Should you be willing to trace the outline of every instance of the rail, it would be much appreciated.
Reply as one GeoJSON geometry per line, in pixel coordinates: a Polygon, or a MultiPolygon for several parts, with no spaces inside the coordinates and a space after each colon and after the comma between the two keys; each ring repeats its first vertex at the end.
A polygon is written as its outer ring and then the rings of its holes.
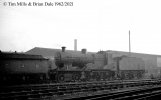
{"type": "Polygon", "coordinates": [[[160,85],[161,81],[159,80],[144,80],[136,81],[138,80],[123,81],[117,80],[119,81],[111,81],[93,82],[88,82],[72,83],[68,83],[50,84],[45,84],[31,85],[13,86],[0,87],[0,99],[3,100],[15,99],[17,100],[24,99],[22,100],[35,99],[50,99],[52,98],[57,99],[59,98],[66,99],[74,95],[78,95],[76,96],[81,97],[80,95],[83,95],[91,93],[96,94],[94,95],[104,92],[118,90],[126,88],[136,87],[143,86],[156,86],[160,85]]]}

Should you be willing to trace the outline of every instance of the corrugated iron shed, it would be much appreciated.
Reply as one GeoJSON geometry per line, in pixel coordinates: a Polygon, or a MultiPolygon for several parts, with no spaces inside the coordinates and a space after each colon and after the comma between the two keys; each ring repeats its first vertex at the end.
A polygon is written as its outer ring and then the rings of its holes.
{"type": "MultiPolygon", "coordinates": [[[[56,55],[57,52],[61,52],[61,49],[57,49],[47,48],[36,47],[26,52],[26,54],[32,54],[37,55],[41,55],[45,57],[52,58],[56,55]]],[[[75,55],[75,57],[80,55],[81,54],[83,53],[80,51],[69,50],[65,50],[65,52],[66,52],[73,55],[74,57],[75,55]]],[[[89,55],[87,54],[92,54],[95,52],[87,52],[86,54],[89,55]]]]}

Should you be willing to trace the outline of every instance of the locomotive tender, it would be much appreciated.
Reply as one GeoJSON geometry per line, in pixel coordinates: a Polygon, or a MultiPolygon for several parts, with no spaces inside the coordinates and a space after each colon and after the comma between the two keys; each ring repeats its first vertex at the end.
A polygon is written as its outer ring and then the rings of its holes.
{"type": "Polygon", "coordinates": [[[59,82],[80,81],[95,81],[105,80],[126,79],[138,79],[143,78],[145,70],[145,68],[144,61],[140,58],[130,57],[126,56],[116,57],[112,57],[112,55],[111,54],[104,51],[101,51],[97,53],[90,54],[86,53],[86,49],[82,49],[82,53],[78,54],[75,54],[69,53],[65,51],[65,46],[64,48],[63,46],[62,51],[56,53],[56,54],[54,58],[55,59],[45,58],[39,55],[35,55],[16,53],[11,53],[1,52],[0,55],[0,78],[2,81],[2,83],[40,83],[52,81],[53,82],[59,82]]]}

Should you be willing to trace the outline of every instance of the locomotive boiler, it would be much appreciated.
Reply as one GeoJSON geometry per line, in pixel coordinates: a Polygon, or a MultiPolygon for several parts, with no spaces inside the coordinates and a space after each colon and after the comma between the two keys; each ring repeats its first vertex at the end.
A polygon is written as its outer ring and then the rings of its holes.
{"type": "Polygon", "coordinates": [[[62,47],[62,52],[57,52],[55,55],[55,63],[59,70],[60,69],[67,69],[65,70],[72,69],[81,69],[85,67],[87,65],[85,64],[92,63],[93,63],[94,59],[93,60],[93,55],[91,54],[86,54],[86,49],[81,49],[83,50],[79,53],[70,53],[65,51],[65,47],[62,47]]]}

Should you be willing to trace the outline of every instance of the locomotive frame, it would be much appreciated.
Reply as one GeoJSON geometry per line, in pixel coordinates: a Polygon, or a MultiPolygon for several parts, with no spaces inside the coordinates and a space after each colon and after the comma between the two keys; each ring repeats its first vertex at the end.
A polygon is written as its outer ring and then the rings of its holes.
{"type": "Polygon", "coordinates": [[[113,80],[115,76],[115,72],[107,69],[105,70],[101,69],[97,70],[98,69],[94,69],[90,70],[67,70],[69,71],[65,70],[56,70],[58,71],[51,70],[50,73],[51,80],[54,80],[58,82],[72,82],[87,81],[99,81],[103,80],[106,81],[113,80]]]}

